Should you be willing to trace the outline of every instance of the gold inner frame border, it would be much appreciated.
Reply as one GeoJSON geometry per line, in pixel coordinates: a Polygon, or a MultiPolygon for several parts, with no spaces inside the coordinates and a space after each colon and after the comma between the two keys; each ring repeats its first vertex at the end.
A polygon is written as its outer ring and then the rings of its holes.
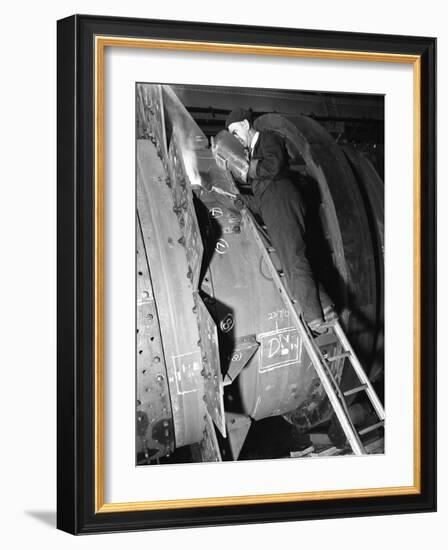
{"type": "Polygon", "coordinates": [[[95,418],[94,425],[95,450],[94,481],[95,490],[94,505],[95,513],[104,513],[257,504],[391,496],[421,494],[421,424],[420,420],[421,396],[420,372],[421,366],[420,302],[421,274],[421,72],[421,58],[417,55],[337,50],[314,49],[189,41],[129,38],[110,36],[96,36],[94,42],[95,78],[95,172],[94,176],[95,214],[94,247],[95,253],[94,300],[95,304],[94,373],[95,418]],[[413,273],[413,312],[414,316],[413,331],[414,338],[413,349],[413,403],[414,473],[413,486],[404,486],[358,489],[216,497],[168,500],[109,503],[104,503],[104,302],[104,60],[105,47],[157,49],[200,52],[244,54],[374,62],[403,63],[413,65],[413,247],[414,254],[413,273]]]}

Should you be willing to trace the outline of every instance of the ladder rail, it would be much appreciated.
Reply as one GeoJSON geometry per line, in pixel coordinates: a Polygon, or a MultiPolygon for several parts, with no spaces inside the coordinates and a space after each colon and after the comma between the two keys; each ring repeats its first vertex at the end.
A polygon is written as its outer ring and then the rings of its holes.
{"type": "Polygon", "coordinates": [[[331,371],[325,368],[325,361],[321,355],[320,351],[312,339],[312,337],[307,334],[307,330],[304,325],[304,321],[300,318],[294,310],[296,324],[298,325],[309,356],[324,388],[331,404],[353,451],[357,455],[361,455],[366,454],[360,438],[354,426],[347,409],[345,400],[342,395],[338,385],[335,380],[331,371]]]}
{"type": "Polygon", "coordinates": [[[374,408],[377,415],[380,420],[385,420],[385,410],[378,396],[357,357],[350,343],[338,321],[336,321],[333,328],[336,334],[343,346],[350,354],[348,358],[351,363],[353,368],[361,383],[367,385],[365,390],[374,408]]]}

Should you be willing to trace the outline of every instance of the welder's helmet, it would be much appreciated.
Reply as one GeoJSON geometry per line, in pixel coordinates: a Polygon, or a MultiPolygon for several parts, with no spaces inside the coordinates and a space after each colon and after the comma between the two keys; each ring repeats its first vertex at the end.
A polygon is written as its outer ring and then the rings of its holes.
{"type": "Polygon", "coordinates": [[[231,124],[236,122],[240,122],[246,119],[252,126],[253,114],[251,109],[240,108],[236,108],[230,112],[226,119],[225,123],[227,131],[231,124]]]}

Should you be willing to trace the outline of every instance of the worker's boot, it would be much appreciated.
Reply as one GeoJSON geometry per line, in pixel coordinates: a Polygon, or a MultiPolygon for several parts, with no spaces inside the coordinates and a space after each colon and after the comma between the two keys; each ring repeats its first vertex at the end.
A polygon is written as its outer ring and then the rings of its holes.
{"type": "Polygon", "coordinates": [[[333,323],[337,321],[339,317],[334,307],[334,305],[329,305],[325,307],[323,311],[325,323],[333,323]]]}
{"type": "Polygon", "coordinates": [[[323,319],[319,318],[321,319],[315,319],[307,323],[309,328],[314,335],[317,336],[325,333],[328,331],[328,327],[323,319]]]}

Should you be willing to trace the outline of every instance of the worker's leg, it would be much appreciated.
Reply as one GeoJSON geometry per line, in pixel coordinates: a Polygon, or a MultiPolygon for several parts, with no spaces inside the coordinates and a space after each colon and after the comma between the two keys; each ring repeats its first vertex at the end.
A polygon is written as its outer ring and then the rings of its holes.
{"type": "Polygon", "coordinates": [[[271,240],[278,253],[280,261],[286,276],[292,297],[297,300],[307,322],[323,318],[323,314],[317,287],[310,264],[306,256],[305,233],[305,208],[301,194],[294,184],[288,179],[271,183],[264,193],[261,199],[261,213],[271,240]]]}
{"type": "Polygon", "coordinates": [[[261,215],[260,208],[260,198],[251,194],[243,194],[245,195],[240,195],[240,196],[244,203],[249,209],[252,213],[257,215],[259,216],[261,215]]]}

